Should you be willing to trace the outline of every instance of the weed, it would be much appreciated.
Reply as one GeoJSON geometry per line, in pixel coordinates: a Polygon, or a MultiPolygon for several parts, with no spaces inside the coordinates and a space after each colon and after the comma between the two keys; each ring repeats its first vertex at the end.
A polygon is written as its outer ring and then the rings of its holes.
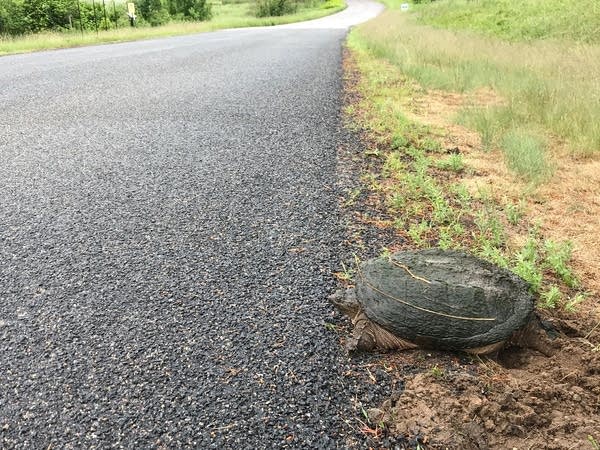
{"type": "Polygon", "coordinates": [[[515,256],[515,261],[512,267],[513,271],[527,282],[529,283],[531,292],[539,292],[543,279],[543,275],[538,263],[539,256],[537,249],[537,241],[532,235],[528,240],[525,245],[515,256]]]}
{"type": "Polygon", "coordinates": [[[516,204],[509,201],[505,205],[504,209],[508,222],[513,225],[517,225],[521,220],[524,214],[525,210],[524,206],[522,202],[516,204]]]}
{"type": "Polygon", "coordinates": [[[425,137],[422,141],[420,145],[420,148],[427,152],[435,153],[439,153],[442,151],[442,147],[439,141],[434,139],[430,137],[425,137]]]}
{"type": "Polygon", "coordinates": [[[505,240],[505,231],[501,222],[494,211],[487,207],[485,210],[478,211],[475,215],[474,221],[480,235],[475,237],[482,243],[487,241],[490,245],[498,247],[504,244],[505,240]]]}
{"type": "Polygon", "coordinates": [[[396,218],[393,223],[394,228],[401,231],[405,230],[406,224],[406,222],[401,218],[396,218]]]}
{"type": "Polygon", "coordinates": [[[350,268],[348,268],[342,261],[342,270],[334,273],[337,279],[343,282],[348,283],[352,282],[354,274],[354,269],[350,268]]]}
{"type": "Polygon", "coordinates": [[[572,255],[572,243],[567,241],[560,244],[550,240],[546,240],[544,243],[545,257],[544,266],[553,270],[566,285],[572,288],[579,286],[579,281],[567,265],[570,260],[572,255]]]}
{"type": "Polygon", "coordinates": [[[567,301],[565,305],[564,306],[565,311],[570,312],[574,312],[577,310],[577,306],[585,300],[587,296],[585,293],[577,293],[577,294],[567,301]]]}
{"type": "Polygon", "coordinates": [[[509,268],[509,261],[500,248],[493,246],[489,241],[484,241],[481,246],[477,253],[481,257],[505,269],[509,268]]]}
{"type": "Polygon", "coordinates": [[[350,190],[344,203],[345,206],[350,206],[354,204],[360,195],[363,189],[359,188],[355,188],[355,189],[350,190]]]}
{"type": "Polygon", "coordinates": [[[561,299],[561,293],[559,288],[555,284],[546,291],[541,294],[541,301],[542,299],[541,307],[553,309],[560,303],[561,299]]]}
{"type": "Polygon", "coordinates": [[[429,245],[425,239],[426,233],[430,231],[431,227],[429,223],[425,220],[421,220],[418,224],[413,224],[409,227],[408,234],[416,245],[419,247],[425,247],[429,245]]]}
{"type": "Polygon", "coordinates": [[[382,247],[382,250],[380,254],[380,257],[389,259],[390,258],[392,254],[388,247],[382,247]]]}
{"type": "Polygon", "coordinates": [[[471,204],[471,196],[468,190],[464,184],[460,183],[456,183],[450,187],[450,192],[455,195],[459,203],[461,208],[464,209],[470,208],[471,204]]]}
{"type": "Polygon", "coordinates": [[[590,442],[594,450],[600,450],[600,444],[592,435],[588,435],[587,437],[589,442],[590,442]]]}
{"type": "Polygon", "coordinates": [[[446,250],[459,247],[453,240],[453,234],[451,228],[441,228],[439,232],[439,237],[437,245],[441,249],[446,250]]]}
{"type": "Polygon", "coordinates": [[[458,154],[453,154],[448,157],[444,159],[436,161],[436,167],[437,167],[443,170],[453,171],[451,172],[459,173],[463,171],[465,167],[462,155],[458,154]]]}
{"type": "Polygon", "coordinates": [[[442,378],[445,374],[444,370],[440,368],[436,365],[435,365],[431,368],[430,372],[433,377],[438,378],[442,378]]]}
{"type": "Polygon", "coordinates": [[[324,326],[328,331],[337,332],[338,328],[338,326],[332,323],[326,322],[325,322],[324,326]]]}
{"type": "Polygon", "coordinates": [[[383,170],[384,175],[396,177],[400,177],[405,171],[406,167],[402,160],[402,156],[399,152],[395,151],[388,154],[384,165],[383,170]]]}
{"type": "Polygon", "coordinates": [[[407,147],[411,144],[407,137],[404,134],[397,132],[395,133],[394,133],[392,137],[391,144],[392,149],[397,149],[407,147]]]}
{"type": "Polygon", "coordinates": [[[546,153],[546,144],[543,140],[527,131],[519,130],[512,130],[505,134],[501,142],[501,146],[505,156],[508,167],[521,177],[530,182],[538,184],[547,180],[552,174],[552,170],[547,160],[546,153]]]}

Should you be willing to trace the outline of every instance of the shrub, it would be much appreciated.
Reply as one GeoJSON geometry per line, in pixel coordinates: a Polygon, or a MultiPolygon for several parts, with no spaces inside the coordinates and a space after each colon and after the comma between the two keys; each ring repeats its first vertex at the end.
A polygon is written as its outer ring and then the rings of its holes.
{"type": "Polygon", "coordinates": [[[256,16],[258,17],[281,16],[287,14],[293,13],[296,9],[296,4],[291,1],[293,0],[257,0],[256,7],[256,16]]]}

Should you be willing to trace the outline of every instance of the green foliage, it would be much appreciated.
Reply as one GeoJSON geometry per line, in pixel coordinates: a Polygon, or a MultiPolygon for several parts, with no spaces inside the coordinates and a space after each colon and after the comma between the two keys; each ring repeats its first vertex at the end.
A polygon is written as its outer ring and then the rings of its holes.
{"type": "Polygon", "coordinates": [[[600,3],[596,0],[580,0],[576,1],[564,0],[496,0],[492,1],[452,0],[440,0],[420,10],[420,20],[424,23],[440,27],[455,29],[465,29],[488,35],[497,36],[511,41],[549,39],[570,39],[581,42],[594,43],[600,42],[600,3]]]}
{"type": "Polygon", "coordinates": [[[524,214],[524,205],[520,202],[516,204],[512,203],[513,202],[508,202],[505,206],[504,210],[507,218],[508,222],[513,225],[517,225],[522,218],[524,214]]]}
{"type": "Polygon", "coordinates": [[[167,23],[170,19],[169,10],[168,12],[167,5],[161,0],[139,0],[137,4],[137,9],[144,20],[152,26],[158,26],[167,23]]]}
{"type": "Polygon", "coordinates": [[[567,301],[564,307],[564,309],[568,312],[575,312],[577,308],[577,304],[578,305],[583,302],[586,298],[586,294],[584,293],[577,293],[577,294],[567,301]]]}
{"type": "Polygon", "coordinates": [[[416,224],[413,224],[409,227],[408,234],[416,245],[419,247],[427,247],[428,245],[426,238],[426,234],[430,231],[431,227],[427,221],[423,220],[416,224]]]}
{"type": "Polygon", "coordinates": [[[446,158],[437,161],[436,166],[441,169],[451,171],[456,173],[463,172],[465,165],[461,154],[452,154],[446,158]]]}
{"type": "Polygon", "coordinates": [[[509,267],[509,262],[507,257],[503,253],[501,249],[493,245],[489,242],[485,240],[477,253],[479,256],[503,268],[508,269],[509,267]]]}
{"type": "Polygon", "coordinates": [[[530,236],[530,237],[522,249],[515,256],[515,263],[512,270],[529,284],[532,292],[539,292],[542,283],[543,277],[542,271],[539,265],[539,255],[537,247],[537,241],[535,236],[530,236]]]}
{"type": "Polygon", "coordinates": [[[25,18],[22,7],[22,3],[12,0],[0,0],[0,35],[6,34],[13,35],[22,33],[26,29],[25,18]]]}
{"type": "Polygon", "coordinates": [[[280,16],[293,13],[296,10],[297,6],[292,0],[257,0],[256,5],[256,17],[263,17],[280,16]]]}
{"type": "Polygon", "coordinates": [[[577,278],[570,269],[568,265],[572,255],[572,243],[570,242],[557,243],[551,240],[546,240],[544,243],[545,257],[544,266],[553,270],[560,279],[569,287],[574,288],[578,286],[579,282],[577,278]]]}
{"type": "Polygon", "coordinates": [[[535,184],[541,183],[549,178],[552,174],[552,169],[549,164],[546,157],[546,145],[544,141],[537,136],[525,131],[519,130],[511,130],[503,137],[501,146],[506,158],[507,166],[511,169],[518,175],[535,184]]]}
{"type": "Polygon", "coordinates": [[[212,16],[212,10],[211,3],[206,0],[167,0],[167,5],[169,13],[171,17],[184,19],[185,20],[194,20],[201,21],[210,19],[212,16]]]}
{"type": "Polygon", "coordinates": [[[560,303],[561,297],[561,293],[559,288],[555,284],[546,291],[541,294],[541,301],[542,299],[541,305],[542,307],[554,309],[560,303]]]}

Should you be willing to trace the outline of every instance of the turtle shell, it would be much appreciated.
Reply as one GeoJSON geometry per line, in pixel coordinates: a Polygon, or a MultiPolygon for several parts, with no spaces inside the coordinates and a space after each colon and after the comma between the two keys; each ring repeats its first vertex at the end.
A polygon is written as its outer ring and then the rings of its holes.
{"type": "Polygon", "coordinates": [[[368,318],[399,337],[415,343],[422,347],[450,350],[462,350],[480,347],[504,341],[514,332],[528,323],[534,310],[534,298],[529,292],[527,283],[513,273],[473,256],[461,252],[430,249],[416,252],[401,252],[367,261],[360,265],[356,286],[357,298],[368,318]]]}

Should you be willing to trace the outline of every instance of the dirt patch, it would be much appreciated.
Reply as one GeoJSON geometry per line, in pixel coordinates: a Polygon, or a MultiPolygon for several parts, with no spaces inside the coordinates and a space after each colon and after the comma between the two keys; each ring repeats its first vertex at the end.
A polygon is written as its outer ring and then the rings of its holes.
{"type": "Polygon", "coordinates": [[[396,399],[387,401],[383,407],[383,422],[387,424],[390,433],[419,440],[425,448],[478,449],[496,448],[501,449],[563,449],[592,447],[589,436],[599,439],[600,423],[600,354],[592,352],[585,342],[567,340],[557,354],[549,358],[530,350],[511,349],[502,354],[498,362],[490,360],[480,362],[475,369],[471,366],[439,366],[405,379],[404,391],[396,399]]]}

